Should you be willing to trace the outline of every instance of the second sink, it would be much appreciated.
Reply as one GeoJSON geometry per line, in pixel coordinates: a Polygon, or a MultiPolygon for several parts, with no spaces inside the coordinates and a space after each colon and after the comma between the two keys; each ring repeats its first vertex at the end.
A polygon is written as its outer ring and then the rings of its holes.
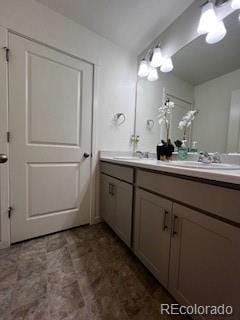
{"type": "Polygon", "coordinates": [[[195,161],[170,161],[166,164],[169,165],[178,167],[193,168],[199,169],[218,170],[240,170],[240,165],[221,163],[208,163],[206,164],[201,162],[195,161]]]}

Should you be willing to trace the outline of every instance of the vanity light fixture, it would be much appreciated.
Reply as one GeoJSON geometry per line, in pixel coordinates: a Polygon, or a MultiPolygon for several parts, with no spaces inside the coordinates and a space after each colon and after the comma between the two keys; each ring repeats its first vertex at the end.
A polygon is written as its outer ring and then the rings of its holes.
{"type": "Polygon", "coordinates": [[[235,10],[240,9],[240,0],[232,0],[231,7],[235,10]]]}
{"type": "Polygon", "coordinates": [[[149,70],[150,72],[148,62],[147,63],[146,59],[142,59],[144,60],[141,60],[139,67],[138,76],[142,78],[148,76],[149,74],[149,70]]]}
{"type": "Polygon", "coordinates": [[[202,6],[202,10],[200,19],[197,31],[199,35],[200,34],[205,34],[210,32],[213,31],[218,21],[215,11],[213,3],[209,2],[206,3],[206,4],[202,6]]]}
{"type": "MultiPolygon", "coordinates": [[[[227,31],[223,22],[217,18],[214,5],[212,2],[207,2],[207,3],[203,5],[200,19],[199,24],[197,31],[200,34],[206,34],[207,32],[206,41],[207,43],[212,44],[216,43],[220,41],[226,36],[227,32],[227,31]]],[[[237,1],[239,2],[240,0],[231,0],[233,1],[237,1]]]]}
{"type": "Polygon", "coordinates": [[[227,32],[227,31],[223,22],[224,21],[219,21],[216,25],[215,30],[212,31],[207,34],[206,38],[206,42],[210,44],[214,44],[220,41],[226,36],[227,32]]]}
{"type": "Polygon", "coordinates": [[[150,67],[149,75],[148,76],[148,80],[150,81],[154,81],[158,80],[158,72],[156,68],[150,67]]]}
{"type": "Polygon", "coordinates": [[[153,51],[152,59],[151,60],[150,65],[155,68],[160,67],[162,65],[163,59],[161,50],[159,46],[158,46],[154,48],[153,51]]]}
{"type": "Polygon", "coordinates": [[[170,58],[164,58],[163,61],[162,65],[160,69],[161,72],[166,73],[167,73],[173,70],[174,67],[173,66],[172,59],[170,58]]]}

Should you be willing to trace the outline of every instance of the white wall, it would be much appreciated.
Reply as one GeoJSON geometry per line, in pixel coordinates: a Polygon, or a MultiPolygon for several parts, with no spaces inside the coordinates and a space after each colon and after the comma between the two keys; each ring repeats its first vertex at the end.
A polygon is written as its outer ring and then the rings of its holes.
{"type": "Polygon", "coordinates": [[[210,152],[226,152],[230,106],[231,102],[232,91],[240,89],[240,69],[202,84],[195,87],[194,93],[196,106],[200,111],[194,123],[193,130],[193,139],[199,141],[199,149],[210,152]]]}
{"type": "Polygon", "coordinates": [[[101,56],[103,57],[101,70],[99,104],[99,146],[101,150],[129,151],[133,149],[130,143],[130,137],[134,132],[135,106],[135,99],[137,71],[137,62],[135,57],[121,51],[113,46],[110,51],[108,46],[103,46],[101,52],[101,56]],[[113,120],[114,114],[120,112],[125,113],[126,117],[125,123],[119,126],[115,124],[113,120]]]}
{"type": "Polygon", "coordinates": [[[100,66],[100,72],[98,82],[99,96],[98,100],[99,108],[99,138],[98,143],[99,149],[111,149],[130,150],[129,140],[134,128],[135,88],[137,66],[136,65],[136,57],[113,44],[107,40],[53,11],[33,0],[0,0],[0,25],[17,32],[70,53],[100,66]],[[111,125],[111,118],[116,111],[126,112],[127,117],[127,121],[123,127],[117,129],[111,125]]]}
{"type": "MultiPolygon", "coordinates": [[[[140,140],[137,146],[137,149],[150,152],[156,152],[156,145],[161,142],[161,139],[165,139],[164,132],[158,123],[158,108],[162,105],[163,97],[163,89],[165,89],[167,94],[172,94],[188,101],[193,101],[193,86],[171,74],[166,74],[160,73],[159,80],[155,82],[151,82],[146,79],[141,79],[138,81],[137,98],[136,125],[136,134],[140,136],[140,140]],[[153,129],[148,129],[145,122],[149,119],[154,120],[155,124],[153,129]]],[[[181,111],[177,105],[173,111],[172,135],[173,141],[177,136],[180,140],[182,137],[182,132],[178,132],[178,121],[181,119],[177,119],[181,111]],[[176,113],[177,117],[173,117],[176,113]]],[[[181,116],[186,112],[184,110],[181,116]]]]}

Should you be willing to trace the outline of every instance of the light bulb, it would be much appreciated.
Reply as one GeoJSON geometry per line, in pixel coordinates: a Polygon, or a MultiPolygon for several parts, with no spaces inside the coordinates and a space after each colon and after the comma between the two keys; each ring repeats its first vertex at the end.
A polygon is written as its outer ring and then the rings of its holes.
{"type": "Polygon", "coordinates": [[[202,11],[199,23],[198,28],[197,30],[198,34],[205,34],[211,32],[214,28],[218,20],[215,12],[213,3],[208,3],[202,7],[202,11]]]}
{"type": "Polygon", "coordinates": [[[154,48],[153,53],[153,55],[150,63],[152,67],[156,68],[161,66],[162,62],[162,53],[160,48],[159,47],[155,47],[157,48],[154,48]]]}
{"type": "Polygon", "coordinates": [[[160,67],[161,72],[166,73],[172,71],[174,67],[173,66],[172,59],[170,58],[167,58],[163,59],[163,62],[161,68],[160,67]]]}
{"type": "Polygon", "coordinates": [[[224,21],[219,21],[216,25],[214,30],[207,34],[206,38],[206,42],[210,44],[214,44],[221,41],[226,35],[227,33],[227,31],[223,22],[224,21]]]}
{"type": "Polygon", "coordinates": [[[158,80],[158,73],[156,68],[151,67],[149,72],[148,79],[150,81],[154,81],[158,80]]]}
{"type": "Polygon", "coordinates": [[[139,67],[138,76],[142,78],[148,76],[149,72],[149,67],[147,62],[144,58],[140,63],[139,67]]]}
{"type": "Polygon", "coordinates": [[[240,0],[232,0],[231,7],[235,10],[240,9],[240,0]]]}

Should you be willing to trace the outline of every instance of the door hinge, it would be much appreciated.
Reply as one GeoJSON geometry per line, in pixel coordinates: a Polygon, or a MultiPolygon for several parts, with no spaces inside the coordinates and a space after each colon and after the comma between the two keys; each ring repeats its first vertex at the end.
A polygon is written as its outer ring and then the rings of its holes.
{"type": "Polygon", "coordinates": [[[8,208],[8,218],[10,219],[12,215],[13,209],[10,205],[8,208]]]}
{"type": "Polygon", "coordinates": [[[9,131],[6,133],[7,137],[7,141],[9,144],[10,140],[10,132],[9,131]]]}
{"type": "Polygon", "coordinates": [[[5,50],[5,56],[6,62],[9,62],[9,55],[10,49],[9,48],[5,46],[5,47],[2,48],[5,50]]]}

